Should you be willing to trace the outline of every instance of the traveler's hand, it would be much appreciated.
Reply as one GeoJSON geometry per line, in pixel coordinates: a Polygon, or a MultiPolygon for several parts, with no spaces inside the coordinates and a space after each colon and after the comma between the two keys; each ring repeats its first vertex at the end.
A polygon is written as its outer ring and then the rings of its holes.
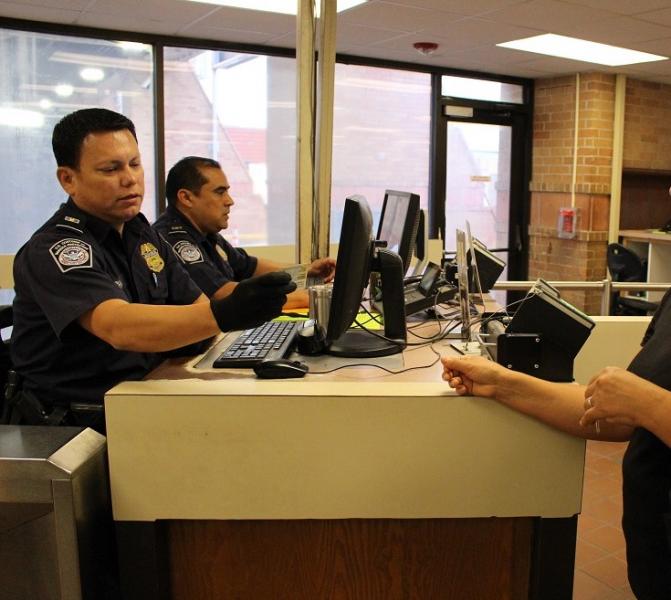
{"type": "Polygon", "coordinates": [[[482,357],[472,356],[443,356],[441,360],[444,370],[442,378],[461,395],[474,395],[495,398],[497,387],[502,375],[508,371],[499,364],[482,357]]]}
{"type": "Polygon", "coordinates": [[[600,420],[615,424],[637,427],[641,426],[649,429],[649,422],[658,408],[669,396],[669,392],[650,382],[624,369],[616,367],[607,367],[593,376],[585,390],[585,412],[580,421],[581,426],[589,426],[600,420]]]}
{"type": "Polygon", "coordinates": [[[263,275],[244,280],[236,285],[231,294],[221,299],[211,299],[210,303],[212,312],[221,330],[225,331],[255,327],[280,315],[282,311],[282,307],[287,299],[286,295],[296,289],[295,283],[291,281],[291,276],[285,272],[271,272],[263,275]]]}
{"type": "Polygon", "coordinates": [[[329,257],[318,259],[312,262],[308,271],[308,275],[322,277],[326,283],[331,282],[334,278],[336,266],[336,261],[329,257]]]}

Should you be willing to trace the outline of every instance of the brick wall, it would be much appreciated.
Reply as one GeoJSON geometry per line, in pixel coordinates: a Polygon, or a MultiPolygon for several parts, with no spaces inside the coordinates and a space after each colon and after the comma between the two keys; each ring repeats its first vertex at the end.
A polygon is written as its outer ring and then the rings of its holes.
{"type": "MultiPolygon", "coordinates": [[[[613,113],[615,90],[615,77],[607,74],[588,73],[580,75],[575,205],[578,209],[577,236],[573,239],[560,239],[557,233],[558,209],[572,205],[572,171],[574,155],[576,76],[571,76],[537,80],[533,138],[533,160],[531,190],[529,278],[541,277],[550,280],[597,281],[605,277],[605,254],[607,238],[613,129],[613,113]]],[[[599,291],[564,291],[561,296],[590,314],[599,314],[601,295],[599,291]]]]}
{"type": "Polygon", "coordinates": [[[646,169],[671,171],[671,85],[628,79],[626,89],[626,104],[624,134],[623,167],[627,169],[646,169]]]}

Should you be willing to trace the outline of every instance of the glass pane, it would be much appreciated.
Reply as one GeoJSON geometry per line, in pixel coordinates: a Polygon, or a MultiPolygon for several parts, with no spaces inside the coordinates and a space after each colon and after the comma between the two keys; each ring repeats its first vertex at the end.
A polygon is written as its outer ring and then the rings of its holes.
{"type": "Polygon", "coordinates": [[[419,194],[422,208],[428,206],[429,157],[430,147],[430,78],[428,74],[361,66],[337,64],[335,71],[335,87],[330,238],[332,242],[338,242],[345,198],[353,194],[364,194],[373,211],[377,228],[385,189],[407,191],[419,194]]]}
{"type": "Polygon", "coordinates": [[[441,94],[444,96],[500,102],[516,103],[520,104],[524,102],[523,93],[523,86],[515,84],[504,83],[496,81],[450,76],[441,76],[441,94]]]}
{"type": "Polygon", "coordinates": [[[166,171],[180,159],[191,154],[216,159],[221,165],[228,178],[235,204],[226,237],[232,244],[244,246],[294,244],[296,237],[295,166],[296,144],[296,83],[294,59],[228,52],[178,48],[166,48],[164,57],[165,69],[165,137],[166,171]]]}
{"type": "MultiPolygon", "coordinates": [[[[445,249],[453,253],[456,249],[455,229],[465,230],[468,219],[472,234],[490,249],[508,247],[509,231],[511,127],[476,123],[448,122],[447,137],[447,175],[445,208],[446,230],[445,249]]],[[[507,262],[507,253],[500,253],[500,257],[507,262]]],[[[505,279],[507,270],[498,279],[505,279]]]]}
{"type": "Polygon", "coordinates": [[[145,168],[146,188],[143,210],[150,220],[155,216],[154,162],[153,63],[151,46],[139,44],[127,45],[120,42],[33,33],[0,29],[0,55],[12,60],[0,60],[0,178],[3,182],[3,216],[0,222],[0,254],[13,254],[43,222],[47,220],[67,197],[55,177],[56,166],[51,149],[51,136],[54,124],[68,113],[81,108],[103,107],[123,113],[134,121],[145,168]]]}

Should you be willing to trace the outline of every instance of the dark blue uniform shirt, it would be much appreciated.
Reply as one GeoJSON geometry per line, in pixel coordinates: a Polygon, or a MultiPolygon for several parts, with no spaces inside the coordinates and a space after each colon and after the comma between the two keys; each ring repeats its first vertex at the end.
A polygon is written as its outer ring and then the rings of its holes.
{"type": "Polygon", "coordinates": [[[11,350],[15,368],[24,378],[24,387],[35,393],[46,406],[59,405],[68,406],[71,401],[103,402],[104,393],[120,381],[140,379],[159,363],[160,355],[117,350],[78,325],[78,318],[106,300],[119,299],[134,303],[154,304],[191,304],[202,294],[175,258],[171,249],[151,227],[144,216],[140,214],[125,224],[121,235],[107,223],[82,211],[69,199],[31,238],[17,253],[14,264],[15,299],[11,350]]]}
{"type": "Polygon", "coordinates": [[[234,247],[218,234],[203,235],[177,208],[169,206],[163,215],[152,225],[165,239],[197,285],[210,297],[223,285],[231,281],[238,282],[253,276],[257,266],[257,259],[249,255],[242,249],[234,247]]]}
{"type": "MultiPolygon", "coordinates": [[[[669,600],[671,596],[671,502],[671,448],[646,429],[637,428],[634,432],[623,460],[623,528],[627,544],[627,559],[630,585],[638,600],[669,600]]],[[[671,289],[665,295],[645,335],[642,348],[629,367],[630,371],[666,389],[671,391],[671,289]]]]}

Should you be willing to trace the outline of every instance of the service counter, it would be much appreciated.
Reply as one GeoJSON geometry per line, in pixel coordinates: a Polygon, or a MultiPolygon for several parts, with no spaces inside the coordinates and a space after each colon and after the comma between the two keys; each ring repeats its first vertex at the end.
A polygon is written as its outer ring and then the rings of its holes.
{"type": "MultiPolygon", "coordinates": [[[[292,380],[257,381],[252,372],[196,369],[197,360],[167,362],[146,381],[120,384],[107,394],[106,407],[112,498],[127,598],[287,598],[296,599],[379,598],[452,598],[571,599],[576,516],[580,512],[585,443],[486,399],[458,396],[440,379],[440,364],[394,376],[366,366],[292,380]]],[[[392,368],[430,364],[437,356],[426,348],[379,360],[392,368]]],[[[447,341],[433,345],[440,354],[452,351],[447,341]]]]}

